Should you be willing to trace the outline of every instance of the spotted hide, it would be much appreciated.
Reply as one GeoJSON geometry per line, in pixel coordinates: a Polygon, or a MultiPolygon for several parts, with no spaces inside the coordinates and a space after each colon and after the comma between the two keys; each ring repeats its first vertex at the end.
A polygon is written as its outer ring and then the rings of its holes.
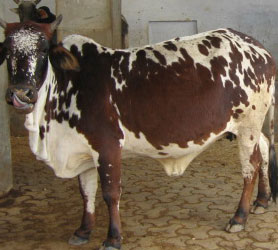
{"type": "Polygon", "coordinates": [[[61,20],[60,15],[53,24],[41,24],[30,22],[8,24],[1,19],[0,25],[5,29],[6,40],[1,45],[1,63],[6,56],[10,81],[6,96],[7,102],[26,115],[25,127],[29,130],[30,146],[34,154],[53,168],[57,176],[67,178],[78,176],[82,196],[84,200],[84,212],[81,225],[70,239],[70,244],[82,244],[87,242],[94,223],[97,176],[99,175],[104,199],[108,207],[110,219],[108,233],[102,249],[121,249],[121,226],[119,212],[119,203],[121,191],[121,159],[126,156],[139,155],[153,158],[162,163],[168,175],[173,176],[181,175],[191,161],[209,145],[224,136],[237,137],[244,184],[242,196],[238,208],[225,230],[234,233],[243,229],[249,213],[251,197],[257,175],[259,175],[259,191],[252,212],[261,212],[267,205],[272,193],[274,200],[277,184],[277,171],[275,167],[274,136],[273,130],[275,66],[274,59],[256,40],[232,29],[222,29],[211,31],[188,37],[182,37],[145,47],[122,50],[114,50],[102,46],[90,39],[79,35],[72,35],[65,38],[61,44],[51,44],[51,37],[61,20]],[[268,110],[269,110],[271,142],[260,132],[268,110]],[[269,185],[269,174],[272,180],[269,185]]]}

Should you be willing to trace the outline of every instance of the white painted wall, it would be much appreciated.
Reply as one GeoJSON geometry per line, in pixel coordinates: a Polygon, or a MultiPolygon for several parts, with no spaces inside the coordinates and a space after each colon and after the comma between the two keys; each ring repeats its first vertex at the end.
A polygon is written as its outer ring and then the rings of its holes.
{"type": "Polygon", "coordinates": [[[197,33],[197,22],[195,21],[150,21],[149,24],[148,40],[150,44],[151,44],[171,39],[177,37],[188,35],[193,35],[197,33]]]}
{"type": "Polygon", "coordinates": [[[278,59],[278,0],[206,0],[141,0],[122,0],[122,12],[129,24],[129,41],[130,47],[141,46],[149,43],[148,37],[149,21],[176,21],[197,20],[197,24],[198,32],[205,31],[218,28],[229,27],[250,35],[257,39],[267,48],[271,51],[274,56],[278,59]]]}
{"type": "Polygon", "coordinates": [[[94,39],[103,45],[112,47],[112,28],[110,6],[110,0],[57,0],[57,13],[63,15],[63,20],[59,28],[59,37],[61,38],[67,35],[75,33],[89,37],[94,39]]]}

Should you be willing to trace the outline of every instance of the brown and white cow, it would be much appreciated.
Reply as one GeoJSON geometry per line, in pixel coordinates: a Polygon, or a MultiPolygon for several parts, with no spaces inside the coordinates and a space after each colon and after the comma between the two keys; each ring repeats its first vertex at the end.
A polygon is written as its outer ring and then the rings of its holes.
{"type": "Polygon", "coordinates": [[[81,244],[87,241],[94,224],[95,209],[94,205],[97,186],[97,176],[99,175],[104,198],[109,210],[110,222],[107,236],[102,249],[121,249],[121,227],[119,211],[119,203],[121,192],[121,158],[128,155],[141,155],[154,158],[161,162],[169,176],[181,175],[192,160],[212,143],[223,136],[232,135],[237,137],[244,181],[243,193],[237,210],[227,226],[227,232],[237,232],[244,228],[250,208],[250,201],[257,175],[259,175],[259,191],[254,207],[254,213],[266,208],[271,195],[276,199],[277,179],[277,171],[275,166],[274,137],[273,126],[275,67],[274,59],[257,41],[250,37],[231,29],[220,29],[188,37],[182,37],[149,46],[124,50],[113,50],[102,46],[90,39],[79,35],[67,36],[62,43],[57,45],[50,44],[52,34],[62,19],[60,15],[53,24],[40,24],[28,21],[23,23],[7,23],[1,19],[0,25],[5,29],[6,40],[1,44],[0,54],[1,64],[6,57],[8,68],[10,84],[7,90],[6,99],[15,109],[26,114],[25,126],[29,130],[30,146],[34,154],[53,168],[57,176],[64,178],[79,177],[80,187],[84,202],[84,212],[81,225],[70,240],[71,244],[81,244]],[[270,127],[271,137],[270,144],[261,131],[268,110],[270,110],[270,127]],[[269,171],[272,185],[269,185],[269,171]]]}
{"type": "Polygon", "coordinates": [[[20,22],[32,21],[40,23],[51,23],[56,20],[56,17],[50,10],[47,6],[42,6],[38,8],[36,7],[37,5],[41,0],[33,0],[27,1],[23,0],[14,0],[14,2],[19,6],[16,8],[12,8],[11,11],[19,15],[20,22]]]}
{"type": "MultiPolygon", "coordinates": [[[[56,17],[50,10],[47,6],[42,6],[38,8],[37,9],[37,4],[42,0],[14,0],[14,2],[19,6],[16,8],[12,8],[11,11],[15,13],[19,16],[20,22],[33,21],[39,23],[51,23],[55,21],[56,17]]],[[[57,33],[56,30],[52,36],[52,40],[51,42],[57,43],[57,33]]]]}
{"type": "Polygon", "coordinates": [[[28,1],[22,0],[14,0],[14,1],[18,6],[18,8],[12,8],[11,11],[19,15],[20,22],[28,21],[29,20],[38,21],[40,18],[39,12],[36,8],[36,5],[42,0],[32,0],[28,1]]]}

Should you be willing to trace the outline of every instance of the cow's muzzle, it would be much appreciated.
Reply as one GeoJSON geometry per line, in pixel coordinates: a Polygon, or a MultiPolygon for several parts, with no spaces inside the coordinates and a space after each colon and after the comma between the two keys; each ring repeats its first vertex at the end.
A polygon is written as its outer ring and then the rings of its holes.
{"type": "Polygon", "coordinates": [[[27,114],[33,111],[34,107],[35,102],[36,103],[38,96],[37,90],[34,87],[30,86],[17,85],[13,85],[8,87],[6,94],[6,100],[8,104],[13,105],[13,106],[18,112],[22,113],[27,114]]]}

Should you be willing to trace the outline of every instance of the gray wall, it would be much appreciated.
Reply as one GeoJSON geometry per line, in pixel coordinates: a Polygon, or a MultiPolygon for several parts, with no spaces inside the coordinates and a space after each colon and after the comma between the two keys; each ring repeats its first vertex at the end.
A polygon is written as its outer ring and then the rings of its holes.
{"type": "Polygon", "coordinates": [[[105,46],[114,47],[120,47],[121,43],[120,39],[120,11],[121,9],[120,4],[120,0],[58,0],[56,6],[57,13],[63,15],[63,21],[59,27],[59,38],[63,38],[67,35],[75,33],[89,37],[93,38],[95,40],[105,46]]]}
{"type": "Polygon", "coordinates": [[[197,20],[197,26],[198,32],[201,32],[218,28],[229,27],[250,35],[260,41],[278,60],[278,1],[276,0],[214,0],[153,0],[122,0],[122,12],[129,24],[129,41],[130,47],[145,45],[149,42],[148,37],[149,21],[176,21],[197,20]]]}
{"type": "MultiPolygon", "coordinates": [[[[9,119],[8,108],[5,101],[5,91],[7,84],[7,75],[5,67],[7,65],[3,65],[5,66],[0,67],[0,73],[2,81],[0,83],[0,139],[0,197],[8,193],[11,189],[13,185],[12,169],[11,164],[11,156],[10,133],[10,123],[9,119]]],[[[1,34],[0,36],[1,40],[3,37],[1,34]]]]}
{"type": "MultiPolygon", "coordinates": [[[[8,108],[5,101],[5,92],[7,84],[7,77],[6,66],[4,63],[0,69],[0,98],[0,145],[0,197],[7,194],[11,189],[13,185],[12,169],[11,164],[11,156],[10,135],[10,130],[9,126],[10,124],[9,119],[8,108]]],[[[4,17],[4,7],[3,9],[0,3],[0,15],[4,17]]],[[[3,41],[4,37],[1,31],[0,34],[0,41],[3,41]]]]}

